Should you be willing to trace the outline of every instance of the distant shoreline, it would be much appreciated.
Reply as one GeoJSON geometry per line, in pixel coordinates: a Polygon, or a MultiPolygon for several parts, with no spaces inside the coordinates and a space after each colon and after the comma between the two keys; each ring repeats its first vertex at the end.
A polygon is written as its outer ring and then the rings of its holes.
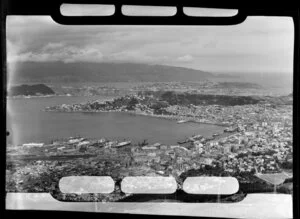
{"type": "Polygon", "coordinates": [[[25,95],[9,96],[5,97],[8,99],[25,99],[38,98],[42,98],[57,97],[70,97],[74,95],[59,95],[53,94],[55,95],[25,95]]]}

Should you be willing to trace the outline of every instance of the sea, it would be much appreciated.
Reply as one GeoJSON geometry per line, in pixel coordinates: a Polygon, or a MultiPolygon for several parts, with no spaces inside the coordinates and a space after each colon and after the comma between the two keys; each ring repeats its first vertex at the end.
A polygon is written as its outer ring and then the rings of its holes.
{"type": "Polygon", "coordinates": [[[198,134],[208,137],[215,133],[223,133],[224,127],[215,125],[194,123],[190,122],[178,124],[176,120],[172,120],[141,115],[130,114],[125,112],[97,112],[85,113],[47,112],[43,110],[48,106],[63,104],[82,103],[95,100],[107,100],[112,99],[112,96],[50,96],[48,97],[36,97],[26,98],[22,97],[16,98],[7,98],[7,114],[6,118],[8,135],[7,138],[7,144],[12,145],[21,145],[25,143],[43,143],[47,144],[55,141],[78,136],[91,139],[97,139],[104,138],[121,141],[126,140],[130,140],[134,143],[138,143],[145,140],[149,143],[176,144],[188,137],[198,134]]]}

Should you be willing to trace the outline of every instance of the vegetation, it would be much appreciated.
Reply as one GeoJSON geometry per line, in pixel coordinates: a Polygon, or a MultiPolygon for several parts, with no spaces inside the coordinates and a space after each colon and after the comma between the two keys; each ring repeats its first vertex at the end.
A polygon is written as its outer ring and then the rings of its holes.
{"type": "Polygon", "coordinates": [[[161,101],[170,105],[191,105],[189,104],[198,105],[226,105],[231,106],[235,105],[256,104],[261,101],[257,99],[250,96],[234,96],[222,95],[200,94],[193,94],[185,92],[177,93],[179,92],[169,91],[147,91],[145,92],[140,92],[139,95],[143,95],[148,96],[152,95],[156,97],[161,101]]]}
{"type": "Polygon", "coordinates": [[[48,95],[54,95],[55,93],[51,88],[43,84],[37,84],[35,85],[25,85],[15,86],[11,87],[11,88],[8,93],[9,96],[17,96],[22,95],[27,96],[48,95]]]}

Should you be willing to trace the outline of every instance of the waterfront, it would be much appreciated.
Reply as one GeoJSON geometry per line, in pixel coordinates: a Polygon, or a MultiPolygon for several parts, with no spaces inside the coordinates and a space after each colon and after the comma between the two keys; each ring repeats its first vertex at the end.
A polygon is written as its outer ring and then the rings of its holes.
{"type": "Polygon", "coordinates": [[[125,139],[130,139],[136,142],[147,139],[149,143],[161,142],[167,144],[176,144],[178,140],[181,140],[194,134],[200,134],[208,137],[215,133],[222,133],[225,127],[207,124],[187,123],[177,124],[175,120],[170,120],[118,112],[114,113],[68,113],[46,112],[43,111],[45,107],[57,104],[68,104],[85,102],[89,100],[103,99],[104,100],[111,99],[111,96],[92,96],[90,97],[58,96],[52,97],[18,98],[11,99],[7,99],[7,124],[10,134],[6,143],[15,145],[20,144],[34,142],[49,142],[53,140],[67,137],[80,135],[89,138],[98,138],[103,137],[122,140],[125,139]]]}

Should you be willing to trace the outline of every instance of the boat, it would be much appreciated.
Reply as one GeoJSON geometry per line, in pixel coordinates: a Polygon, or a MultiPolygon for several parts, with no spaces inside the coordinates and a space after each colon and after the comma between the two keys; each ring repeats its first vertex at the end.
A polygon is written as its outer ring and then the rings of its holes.
{"type": "Polygon", "coordinates": [[[158,147],[162,145],[160,143],[156,143],[151,146],[156,147],[158,147]]]}
{"type": "Polygon", "coordinates": [[[25,143],[21,146],[26,147],[40,147],[44,146],[44,143],[25,143]]]}
{"type": "Polygon", "coordinates": [[[180,120],[176,122],[179,124],[184,123],[189,121],[187,120],[180,120]]]}
{"type": "Polygon", "coordinates": [[[178,144],[183,144],[187,142],[187,140],[183,140],[181,141],[177,141],[178,144]]]}
{"type": "Polygon", "coordinates": [[[121,142],[116,145],[116,147],[121,147],[126,146],[131,144],[131,141],[123,141],[125,142],[121,142]]]}

